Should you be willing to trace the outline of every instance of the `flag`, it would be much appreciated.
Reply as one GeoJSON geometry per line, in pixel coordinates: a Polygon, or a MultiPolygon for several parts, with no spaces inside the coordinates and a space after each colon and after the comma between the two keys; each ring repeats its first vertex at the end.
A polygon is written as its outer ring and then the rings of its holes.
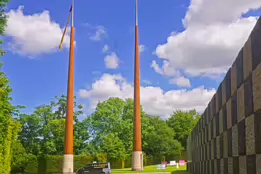
{"type": "Polygon", "coordinates": [[[60,50],[62,50],[62,46],[66,32],[68,25],[70,21],[71,14],[72,10],[72,5],[69,11],[71,13],[69,14],[67,22],[63,33],[59,47],[60,50]]]}

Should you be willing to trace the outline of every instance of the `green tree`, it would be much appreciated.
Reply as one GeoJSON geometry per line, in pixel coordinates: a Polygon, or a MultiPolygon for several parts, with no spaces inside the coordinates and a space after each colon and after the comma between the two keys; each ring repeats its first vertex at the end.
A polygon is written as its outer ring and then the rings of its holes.
{"type": "MultiPolygon", "coordinates": [[[[122,100],[118,98],[111,98],[106,101],[99,103],[95,111],[89,118],[90,128],[90,132],[92,132],[92,137],[94,138],[89,144],[88,150],[95,149],[95,154],[106,153],[110,159],[110,155],[115,156],[112,152],[115,152],[115,149],[120,149],[118,146],[122,145],[125,148],[119,152],[125,159],[131,157],[133,149],[133,120],[134,102],[130,99],[122,100]],[[106,139],[109,143],[115,144],[115,146],[104,145],[106,139]],[[122,153],[127,153],[123,156],[122,153]],[[104,150],[106,146],[107,151],[104,150]],[[114,142],[117,140],[119,143],[114,142]],[[111,138],[112,140],[108,140],[111,138]]],[[[142,132],[143,150],[147,155],[156,156],[160,156],[165,155],[171,153],[171,154],[178,153],[183,149],[180,143],[176,140],[173,139],[175,135],[173,130],[167,125],[165,121],[157,117],[148,116],[141,108],[142,128],[142,132]]]]}
{"type": "MultiPolygon", "coordinates": [[[[5,32],[5,29],[7,25],[7,17],[5,9],[6,9],[7,3],[10,1],[8,0],[0,0],[0,35],[3,36],[4,36],[5,32]]],[[[3,40],[2,41],[1,39],[0,44],[3,44],[3,40]]]]}
{"type": "Polygon", "coordinates": [[[125,160],[126,156],[126,152],[123,141],[119,139],[120,138],[116,135],[112,133],[110,133],[107,135],[102,137],[102,139],[100,149],[102,153],[107,155],[109,157],[109,161],[111,159],[116,159],[125,160]]]}
{"type": "Polygon", "coordinates": [[[74,129],[74,148],[75,154],[84,154],[85,147],[89,146],[87,141],[90,139],[89,129],[90,125],[89,123],[89,119],[84,119],[83,121],[79,121],[78,119],[75,120],[74,129]]]}
{"type": "Polygon", "coordinates": [[[186,147],[186,145],[187,139],[190,133],[195,126],[198,121],[200,117],[200,114],[195,111],[197,110],[191,110],[189,111],[175,111],[167,121],[168,126],[170,127],[174,130],[175,134],[174,139],[179,141],[182,145],[185,149],[186,147]]]}
{"type": "MultiPolygon", "coordinates": [[[[104,138],[110,134],[118,137],[122,142],[124,146],[126,154],[125,155],[126,158],[131,156],[133,149],[133,107],[134,105],[133,100],[129,99],[125,100],[122,100],[118,98],[111,98],[106,101],[99,103],[94,113],[90,117],[90,127],[93,139],[92,142],[97,146],[95,149],[99,150],[102,145],[104,138]]],[[[143,120],[141,125],[148,125],[148,120],[144,119],[146,114],[141,110],[141,116],[143,120]]],[[[144,129],[143,133],[147,132],[144,129]]],[[[102,153],[101,151],[96,153],[102,153]]]]}
{"type": "Polygon", "coordinates": [[[12,173],[23,172],[25,171],[26,163],[27,165],[28,156],[26,152],[26,150],[23,146],[19,140],[16,140],[12,145],[12,161],[11,163],[12,173]]]}
{"type": "MultiPolygon", "coordinates": [[[[65,128],[66,106],[66,96],[55,97],[55,98],[50,104],[46,105],[42,105],[36,108],[36,109],[32,114],[28,115],[24,114],[20,115],[19,119],[22,124],[22,130],[19,136],[20,141],[26,149],[28,153],[39,156],[40,155],[62,155],[64,152],[64,136],[65,128]]],[[[81,149],[89,138],[89,133],[84,125],[79,121],[78,117],[80,117],[82,113],[82,106],[75,103],[75,110],[74,114],[75,122],[75,127],[74,131],[75,137],[75,151],[77,155],[81,150],[81,149]]]]}
{"type": "Polygon", "coordinates": [[[9,174],[11,170],[12,151],[12,146],[15,141],[16,141],[18,132],[19,132],[20,128],[19,123],[14,120],[10,115],[8,118],[9,120],[7,125],[5,126],[7,127],[6,132],[0,132],[6,134],[4,137],[3,144],[0,144],[0,173],[7,174],[9,174]]]}
{"type": "Polygon", "coordinates": [[[27,153],[31,153],[32,154],[37,155],[41,154],[41,143],[42,139],[41,132],[41,118],[36,114],[34,113],[30,115],[25,114],[21,114],[19,117],[19,121],[21,122],[22,126],[22,130],[19,135],[19,139],[24,147],[26,148],[27,153]]]}
{"type": "Polygon", "coordinates": [[[150,130],[150,134],[146,137],[145,141],[147,142],[145,148],[144,146],[144,151],[145,151],[147,155],[154,156],[162,156],[172,154],[180,154],[183,149],[184,151],[184,149],[180,143],[176,140],[174,140],[175,134],[173,130],[166,123],[166,122],[158,117],[150,117],[150,124],[152,128],[152,130],[150,130]]]}
{"type": "MultiPolygon", "coordinates": [[[[5,172],[6,168],[8,170],[9,165],[8,162],[10,155],[11,150],[10,147],[11,139],[9,139],[10,135],[11,135],[10,130],[12,130],[12,120],[11,115],[14,108],[13,107],[11,103],[11,101],[10,94],[12,90],[10,86],[9,85],[9,81],[4,73],[3,73],[0,68],[0,121],[1,119],[0,126],[0,173],[5,172]]],[[[0,65],[1,69],[2,65],[0,65]]]]}
{"type": "MultiPolygon", "coordinates": [[[[0,121],[1,119],[0,126],[0,173],[5,174],[10,173],[11,167],[12,150],[11,147],[13,143],[17,138],[17,135],[20,130],[20,127],[18,122],[12,118],[13,115],[17,115],[18,111],[17,107],[13,106],[11,103],[12,98],[10,96],[12,90],[9,84],[9,81],[4,72],[2,72],[2,65],[0,61],[0,121]]],[[[2,24],[0,19],[0,31],[1,29],[2,24]]],[[[0,4],[0,8],[3,7],[1,3],[0,4]]],[[[1,35],[1,30],[0,33],[1,35]]]]}

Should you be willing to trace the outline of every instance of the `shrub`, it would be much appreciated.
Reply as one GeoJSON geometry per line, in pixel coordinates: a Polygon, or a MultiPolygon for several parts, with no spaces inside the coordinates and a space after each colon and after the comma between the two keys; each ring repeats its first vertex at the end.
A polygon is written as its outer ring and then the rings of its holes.
{"type": "Polygon", "coordinates": [[[25,172],[32,174],[38,174],[38,158],[36,156],[29,154],[28,157],[27,164],[26,162],[25,168],[25,172]]]}
{"type": "MultiPolygon", "coordinates": [[[[18,165],[21,170],[21,171],[16,170],[19,168],[15,168],[15,173],[19,173],[26,172],[32,174],[43,174],[60,173],[62,172],[63,164],[63,156],[47,156],[37,157],[33,155],[29,154],[30,155],[26,155],[26,162],[19,164],[24,164],[24,166],[22,166],[18,165]]],[[[132,164],[132,158],[128,158],[125,160],[112,159],[107,161],[107,159],[106,155],[102,154],[101,154],[96,157],[80,155],[75,155],[74,158],[74,171],[76,171],[80,168],[87,164],[89,164],[96,160],[99,162],[110,162],[111,168],[114,169],[120,169],[124,167],[126,168],[130,168],[132,164]]],[[[144,166],[159,164],[162,162],[162,157],[156,157],[148,156],[144,155],[144,166]]]]}
{"type": "Polygon", "coordinates": [[[45,166],[47,174],[48,173],[55,173],[62,172],[63,164],[63,156],[48,156],[44,159],[46,160],[41,160],[43,166],[44,164],[45,166]]]}
{"type": "Polygon", "coordinates": [[[97,155],[96,159],[98,160],[96,161],[103,163],[107,162],[107,155],[105,154],[99,154],[100,155],[97,155]]]}
{"type": "Polygon", "coordinates": [[[93,162],[94,158],[95,157],[90,156],[86,156],[80,155],[82,156],[78,155],[80,156],[74,156],[74,171],[75,171],[87,164],[89,164],[93,162]]]}

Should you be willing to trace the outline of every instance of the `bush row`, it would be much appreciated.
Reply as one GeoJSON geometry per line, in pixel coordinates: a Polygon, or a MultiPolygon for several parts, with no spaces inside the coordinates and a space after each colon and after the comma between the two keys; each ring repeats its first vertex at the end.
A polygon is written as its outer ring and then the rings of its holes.
{"type": "MultiPolygon", "coordinates": [[[[22,166],[17,167],[13,166],[12,174],[22,173],[37,174],[47,174],[60,173],[62,172],[63,160],[63,156],[55,156],[37,157],[33,155],[28,155],[27,160],[22,166]]],[[[74,158],[74,171],[76,171],[80,168],[87,164],[94,162],[92,161],[105,162],[110,162],[111,166],[112,169],[127,168],[131,167],[131,163],[132,161],[130,157],[130,159],[122,160],[112,160],[114,159],[109,160],[108,161],[106,155],[100,155],[96,157],[88,156],[75,155],[74,158]]],[[[173,156],[160,157],[156,157],[148,156],[144,155],[144,166],[159,164],[163,161],[176,160],[173,156]]]]}

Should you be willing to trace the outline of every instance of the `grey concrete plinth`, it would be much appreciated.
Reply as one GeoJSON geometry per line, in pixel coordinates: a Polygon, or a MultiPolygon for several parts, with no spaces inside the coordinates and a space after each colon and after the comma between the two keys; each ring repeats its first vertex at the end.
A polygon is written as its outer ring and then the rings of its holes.
{"type": "Polygon", "coordinates": [[[63,174],[74,174],[73,169],[74,169],[73,164],[73,155],[69,154],[65,154],[67,155],[64,155],[63,170],[63,174]]]}
{"type": "Polygon", "coordinates": [[[141,151],[135,151],[134,153],[133,151],[132,162],[132,171],[143,171],[143,155],[141,151]]]}

